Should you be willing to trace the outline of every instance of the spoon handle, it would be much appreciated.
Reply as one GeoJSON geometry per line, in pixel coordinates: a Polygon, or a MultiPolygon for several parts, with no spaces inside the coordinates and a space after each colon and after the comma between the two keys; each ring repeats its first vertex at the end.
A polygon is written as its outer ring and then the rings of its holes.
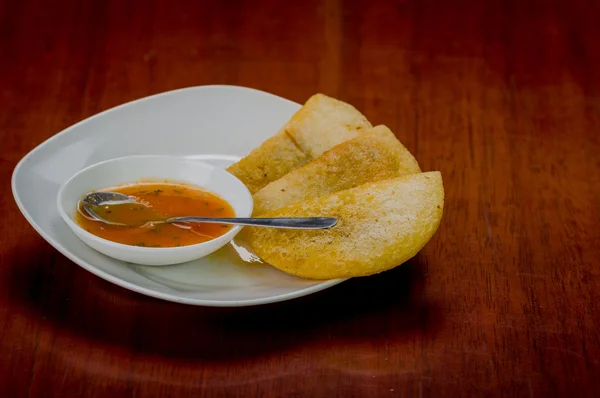
{"type": "Polygon", "coordinates": [[[212,223],[269,227],[276,228],[299,229],[325,229],[333,227],[337,222],[337,218],[323,217],[301,218],[213,218],[191,217],[176,217],[165,220],[170,223],[177,222],[189,222],[212,223]]]}

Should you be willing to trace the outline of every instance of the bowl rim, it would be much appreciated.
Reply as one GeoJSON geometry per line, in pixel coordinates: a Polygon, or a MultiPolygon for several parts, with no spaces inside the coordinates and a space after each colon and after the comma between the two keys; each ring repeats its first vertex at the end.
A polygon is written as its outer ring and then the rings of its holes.
{"type": "MultiPolygon", "coordinates": [[[[126,250],[132,253],[145,253],[152,252],[163,255],[173,253],[192,252],[206,246],[213,245],[218,242],[227,241],[231,241],[239,232],[244,226],[236,225],[226,233],[207,241],[191,245],[176,247],[144,247],[129,245],[109,240],[98,236],[89,232],[77,224],[68,213],[62,203],[67,187],[77,178],[93,169],[115,162],[139,159],[157,158],[168,159],[178,162],[191,163],[203,167],[208,170],[223,174],[239,183],[240,187],[240,194],[244,193],[244,197],[249,204],[249,215],[238,215],[236,210],[236,217],[251,217],[253,209],[253,198],[250,192],[243,182],[233,175],[225,170],[200,160],[196,160],[174,155],[132,155],[108,159],[89,165],[74,174],[61,185],[56,196],[56,203],[59,213],[64,221],[76,235],[80,234],[94,241],[119,250],[126,250]]],[[[222,197],[207,187],[199,187],[210,193],[222,197]]],[[[133,182],[115,183],[115,185],[125,185],[133,182]]]]}

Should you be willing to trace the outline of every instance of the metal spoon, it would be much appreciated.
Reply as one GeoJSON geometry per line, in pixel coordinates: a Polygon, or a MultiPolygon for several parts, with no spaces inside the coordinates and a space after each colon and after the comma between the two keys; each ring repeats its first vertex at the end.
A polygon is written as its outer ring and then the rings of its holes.
{"type": "Polygon", "coordinates": [[[83,208],[90,216],[98,221],[113,225],[130,226],[141,226],[146,224],[196,222],[241,225],[293,229],[327,229],[333,227],[337,222],[337,218],[325,217],[291,218],[220,218],[198,217],[175,217],[166,219],[162,219],[148,207],[141,203],[139,203],[133,198],[123,194],[111,192],[95,192],[86,195],[80,202],[83,208]],[[140,223],[125,224],[111,220],[106,214],[111,214],[110,206],[122,205],[133,203],[137,203],[146,209],[139,208],[148,217],[140,217],[140,223]]]}

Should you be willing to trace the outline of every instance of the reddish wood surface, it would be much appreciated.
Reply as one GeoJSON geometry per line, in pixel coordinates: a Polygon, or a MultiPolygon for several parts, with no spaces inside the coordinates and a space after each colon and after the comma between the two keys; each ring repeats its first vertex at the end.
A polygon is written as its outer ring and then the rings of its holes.
{"type": "Polygon", "coordinates": [[[0,397],[135,397],[192,396],[319,397],[600,396],[600,209],[600,4],[591,0],[499,0],[315,1],[290,3],[274,1],[84,1],[0,0],[0,179],[5,194],[0,197],[0,397]],[[388,124],[414,153],[424,168],[442,170],[448,201],[442,226],[433,240],[408,264],[382,275],[352,281],[310,297],[276,305],[238,309],[195,308],[151,299],[109,284],[71,263],[42,240],[20,215],[9,193],[10,176],[16,163],[31,148],[74,122],[129,100],[180,87],[215,83],[238,84],[261,89],[301,102],[319,90],[354,104],[376,123],[388,124]]]}

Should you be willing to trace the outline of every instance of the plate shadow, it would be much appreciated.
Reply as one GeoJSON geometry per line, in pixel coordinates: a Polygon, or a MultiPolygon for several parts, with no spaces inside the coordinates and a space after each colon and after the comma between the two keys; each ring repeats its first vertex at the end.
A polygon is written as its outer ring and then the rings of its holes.
{"type": "Polygon", "coordinates": [[[399,267],[378,275],[352,279],[329,289],[304,297],[289,301],[253,307],[221,308],[188,306],[155,299],[122,288],[105,281],[80,268],[44,242],[37,240],[20,244],[5,255],[5,266],[10,268],[10,279],[2,281],[3,289],[10,289],[10,299],[14,306],[35,317],[41,317],[51,324],[52,330],[104,344],[114,345],[137,352],[182,359],[229,360],[260,356],[298,346],[312,345],[341,346],[368,341],[374,344],[401,344],[422,334],[430,335],[440,329],[443,319],[440,305],[425,299],[424,294],[426,262],[418,256],[399,267]]]}

